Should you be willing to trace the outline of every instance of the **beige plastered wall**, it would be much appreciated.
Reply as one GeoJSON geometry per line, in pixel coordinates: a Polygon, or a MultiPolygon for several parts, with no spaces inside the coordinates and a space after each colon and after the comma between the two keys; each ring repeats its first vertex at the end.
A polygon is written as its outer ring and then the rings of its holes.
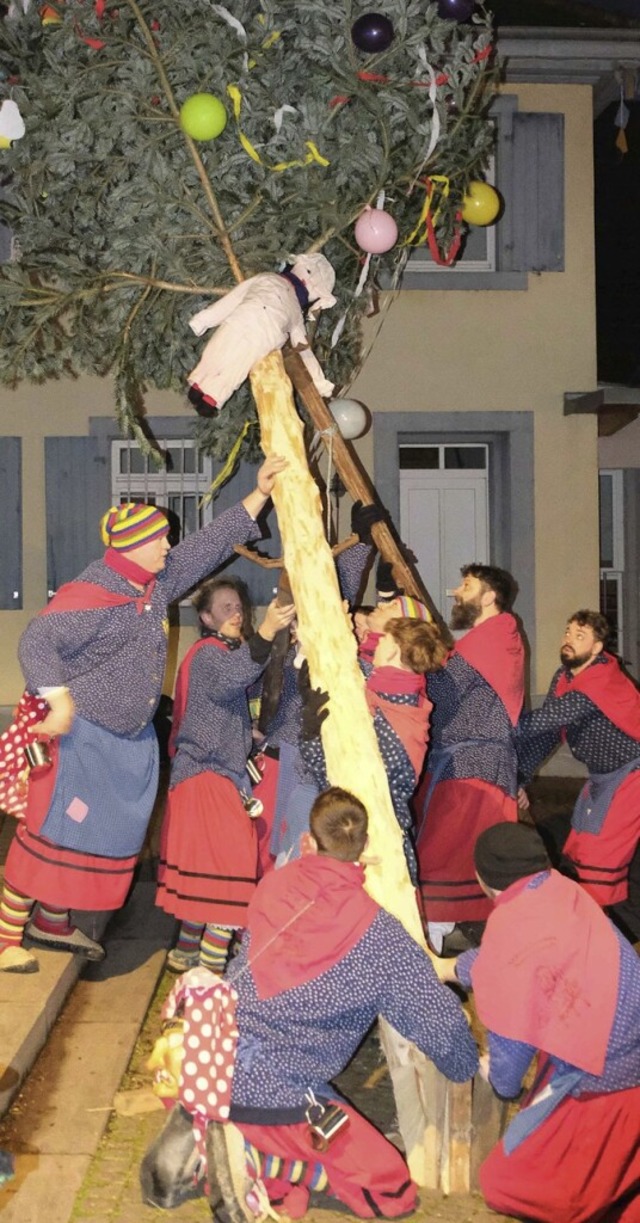
{"type": "MultiPolygon", "coordinates": [[[[531,562],[535,564],[537,665],[531,679],[532,694],[545,692],[557,662],[560,635],[568,614],[578,606],[598,606],[598,513],[596,417],[563,415],[563,392],[596,389],[592,120],[592,95],[589,87],[518,86],[520,110],[565,113],[565,272],[529,275],[527,291],[433,291],[400,294],[392,306],[363,369],[350,391],[375,411],[429,412],[526,411],[535,413],[535,531],[531,540],[531,562]]],[[[373,463],[373,440],[366,438],[365,462],[373,463]]]]}
{"type": "MultiPolygon", "coordinates": [[[[566,272],[530,276],[527,292],[410,292],[397,295],[351,392],[375,411],[532,411],[535,415],[535,535],[530,544],[536,571],[536,608],[537,668],[531,683],[532,692],[543,692],[556,665],[559,633],[569,610],[579,605],[598,605],[597,443],[595,417],[563,417],[563,391],[591,390],[596,386],[591,91],[586,87],[518,87],[521,110],[564,111],[566,118],[566,272]]],[[[0,706],[14,703],[23,687],[15,654],[23,627],[46,600],[46,534],[44,492],[44,436],[86,434],[90,416],[113,415],[112,381],[86,378],[0,391],[0,434],[23,437],[23,526],[24,610],[0,613],[0,706]]],[[[184,399],[166,392],[148,396],[148,410],[155,415],[189,414],[184,399]]],[[[374,463],[371,435],[357,445],[369,471],[374,463]]],[[[194,635],[183,629],[172,660],[184,653],[194,635]]]]}

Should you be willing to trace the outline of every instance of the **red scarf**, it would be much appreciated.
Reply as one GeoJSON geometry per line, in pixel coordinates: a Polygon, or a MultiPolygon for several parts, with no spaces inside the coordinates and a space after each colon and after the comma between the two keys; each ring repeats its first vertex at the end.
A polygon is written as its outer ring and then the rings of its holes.
{"type": "Polygon", "coordinates": [[[131,582],[144,587],[143,591],[136,595],[125,595],[114,593],[95,583],[81,580],[76,580],[65,584],[58,590],[49,603],[39,614],[44,615],[55,612],[94,610],[122,605],[134,602],[139,615],[151,598],[156,583],[157,577],[114,549],[108,548],[105,552],[103,560],[105,566],[131,582]]]}
{"type": "Polygon", "coordinates": [[[554,696],[559,697],[573,691],[578,691],[586,695],[608,720],[632,738],[640,739],[640,693],[631,680],[624,675],[616,658],[612,654],[604,653],[605,663],[592,663],[574,678],[570,678],[565,671],[561,675],[556,686],[554,696]]]}
{"type": "Polygon", "coordinates": [[[501,613],[475,626],[457,642],[454,651],[468,662],[482,677],[496,693],[502,702],[512,725],[516,725],[521,711],[524,697],[524,648],[515,618],[509,613],[501,613]]]}
{"type": "Polygon", "coordinates": [[[228,651],[230,647],[218,637],[208,636],[201,639],[192,646],[185,656],[178,671],[175,687],[172,715],[172,726],[167,750],[171,758],[175,755],[176,747],[176,740],[186,707],[188,696],[189,682],[191,665],[196,654],[201,648],[207,645],[212,645],[224,651],[228,651]]]}
{"type": "Polygon", "coordinates": [[[344,958],[367,931],[380,908],[364,890],[364,868],[355,863],[341,861],[323,854],[309,854],[265,876],[260,882],[248,907],[247,924],[251,937],[249,960],[259,998],[271,997],[314,980],[344,958]]]}
{"type": "Polygon", "coordinates": [[[498,1035],[526,1043],[591,1074],[601,1075],[617,1003],[620,949],[613,928],[596,902],[577,884],[552,870],[538,887],[528,887],[531,876],[512,885],[497,897],[471,974],[478,1014],[483,1024],[498,1035]]]}
{"type": "Polygon", "coordinates": [[[389,666],[373,670],[367,679],[365,693],[369,709],[373,716],[379,708],[402,743],[411,761],[416,777],[421,773],[429,737],[429,718],[433,706],[426,696],[424,675],[389,666]],[[386,699],[385,695],[419,693],[418,705],[400,704],[386,699]]]}
{"type": "Polygon", "coordinates": [[[378,643],[382,637],[384,633],[368,630],[366,635],[359,645],[358,652],[360,656],[368,662],[372,661],[378,643]]]}

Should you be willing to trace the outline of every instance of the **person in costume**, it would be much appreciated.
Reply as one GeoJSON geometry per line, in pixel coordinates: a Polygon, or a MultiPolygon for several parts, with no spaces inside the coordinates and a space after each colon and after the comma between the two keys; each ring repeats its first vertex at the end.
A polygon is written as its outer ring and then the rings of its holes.
{"type": "MultiPolygon", "coordinates": [[[[213,1213],[223,1205],[234,1219],[257,1197],[292,1218],[304,1215],[311,1190],[327,1192],[361,1218],[402,1216],[416,1207],[417,1192],[402,1154],[337,1093],[333,1083],[379,1015],[422,1050],[453,1082],[471,1079],[478,1065],[476,1046],[458,1000],[439,983],[427,953],[364,890],[364,868],[359,863],[367,841],[367,811],[357,798],[335,786],[319,796],[312,808],[305,855],[261,879],[248,908],[246,936],[223,981],[209,982],[199,969],[183,975],[164,1012],[171,1024],[179,1012],[184,1016],[186,1053],[182,1066],[179,1100],[161,1135],[144,1158],[141,1175],[144,1200],[158,1206],[175,1205],[190,1187],[196,1142],[205,1153],[213,1213]],[[229,1202],[224,1138],[240,1130],[241,1179],[229,1202]],[[330,1132],[325,1145],[318,1133],[328,1121],[330,1132]]],[[[165,1080],[176,1079],[174,1057],[165,1080]]],[[[162,1090],[162,1071],[156,1073],[162,1090]]]]}
{"type": "Polygon", "coordinates": [[[515,585],[507,571],[491,566],[473,564],[462,567],[462,580],[455,592],[449,627],[461,633],[443,669],[428,679],[428,695],[434,706],[426,770],[414,799],[421,896],[427,919],[429,940],[436,953],[466,949],[491,909],[474,876],[473,851],[479,832],[500,820],[517,820],[517,765],[514,736],[524,697],[524,648],[516,621],[510,610],[515,585]]]}
{"type": "Polygon", "coordinates": [[[243,641],[245,611],[239,589],[226,578],[213,578],[198,590],[193,600],[202,628],[202,637],[189,651],[180,666],[176,687],[170,750],[173,759],[170,786],[161,840],[161,853],[156,904],[182,921],[178,943],[167,959],[171,968],[179,972],[200,963],[214,972],[223,973],[233,932],[243,927],[247,904],[256,886],[258,871],[258,840],[252,812],[251,786],[246,763],[252,747],[252,726],[246,689],[264,672],[276,633],[290,623],[295,611],[293,605],[278,607],[275,600],[269,605],[260,628],[243,641]]]}
{"type": "Polygon", "coordinates": [[[539,832],[527,825],[502,823],[482,832],[475,846],[475,863],[479,881],[494,905],[480,946],[437,968],[442,979],[455,981],[473,991],[477,1013],[488,1033],[488,1056],[481,1058],[481,1071],[501,1098],[517,1099],[532,1059],[538,1054],[534,1081],[504,1136],[480,1168],[480,1187],[492,1210],[541,1223],[637,1223],[640,1219],[640,958],[583,887],[552,869],[539,832]]]}
{"type": "MultiPolygon", "coordinates": [[[[300,856],[302,836],[308,831],[309,811],[320,790],[313,773],[303,760],[299,744],[302,715],[302,698],[299,687],[299,670],[304,657],[295,633],[284,662],[281,693],[274,715],[265,728],[265,741],[259,746],[264,778],[255,791],[269,811],[272,829],[270,843],[271,864],[279,866],[300,856]]],[[[376,504],[364,505],[356,500],[351,510],[351,531],[360,541],[336,557],[336,568],[341,594],[347,604],[355,605],[374,551],[372,525],[385,519],[384,511],[376,504]]]]}
{"type": "MultiPolygon", "coordinates": [[[[447,651],[437,627],[419,619],[393,618],[387,621],[385,631],[378,635],[372,663],[360,656],[360,665],[366,677],[366,698],[387,776],[394,811],[403,834],[403,847],[411,881],[417,886],[418,874],[413,835],[413,820],[410,802],[423,766],[429,738],[429,723],[432,707],[425,691],[425,675],[435,673],[445,663],[447,651]]],[[[319,786],[326,787],[327,781],[320,726],[329,711],[326,707],[327,694],[308,688],[303,692],[303,712],[300,749],[304,760],[313,771],[319,786]]]]}
{"type": "Polygon", "coordinates": [[[287,461],[270,455],[259,470],[256,488],[240,503],[171,549],[167,538],[169,524],[164,514],[154,506],[131,503],[111,508],[101,522],[105,556],[89,565],[77,580],[61,588],[41,614],[30,623],[20,640],[19,655],[29,694],[46,699],[50,712],[28,732],[50,740],[52,768],[30,775],[26,816],[18,825],[7,859],[0,913],[0,971],[37,971],[37,958],[21,944],[26,927],[29,940],[36,945],[102,959],[102,947],[70,923],[69,910],[116,910],[125,902],[152,810],[157,790],[158,752],[152,721],[162,689],[167,649],[167,607],[230,556],[235,544],[260,536],[256,521],[287,461]],[[39,902],[38,912],[27,927],[35,899],[39,902]]]}
{"type": "Polygon", "coordinates": [[[640,693],[635,683],[623,672],[616,658],[606,648],[610,627],[601,613],[582,609],[570,617],[563,636],[560,653],[561,666],[555,674],[542,707],[521,716],[516,741],[520,773],[525,784],[562,739],[566,741],[574,756],[588,767],[589,778],[579,796],[572,815],[570,829],[562,847],[561,863],[603,907],[608,907],[615,919],[621,921],[635,940],[640,937],[640,693]]]}

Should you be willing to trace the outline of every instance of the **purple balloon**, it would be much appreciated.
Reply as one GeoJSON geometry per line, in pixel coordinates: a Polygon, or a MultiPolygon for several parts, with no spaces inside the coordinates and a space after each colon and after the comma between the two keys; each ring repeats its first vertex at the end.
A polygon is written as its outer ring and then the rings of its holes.
{"type": "Polygon", "coordinates": [[[351,29],[352,42],[361,51],[371,54],[386,50],[394,39],[394,31],[392,23],[386,16],[374,12],[363,15],[354,22],[351,29]]]}
{"type": "Polygon", "coordinates": [[[475,0],[438,0],[438,12],[440,17],[449,20],[455,21],[461,23],[468,21],[474,11],[475,5],[475,0]]]}

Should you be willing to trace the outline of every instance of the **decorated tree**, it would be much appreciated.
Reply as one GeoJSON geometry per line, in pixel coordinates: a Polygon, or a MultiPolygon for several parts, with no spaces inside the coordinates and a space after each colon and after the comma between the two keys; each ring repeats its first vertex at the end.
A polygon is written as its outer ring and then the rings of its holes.
{"type": "MultiPolygon", "coordinates": [[[[427,240],[436,259],[448,260],[458,249],[491,146],[491,127],[486,118],[493,79],[490,18],[473,0],[380,0],[377,13],[349,0],[235,0],[231,7],[195,0],[184,6],[167,0],[65,1],[39,8],[16,2],[0,31],[3,89],[24,120],[25,134],[1,153],[10,186],[2,214],[16,235],[20,258],[1,269],[0,292],[4,361],[1,377],[8,384],[89,373],[115,376],[115,408],[124,429],[149,446],[143,421],[147,387],[182,389],[201,351],[189,326],[190,317],[253,276],[276,272],[301,253],[325,255],[336,271],[335,305],[319,314],[309,334],[324,375],[340,389],[349,384],[362,359],[361,323],[379,286],[395,287],[412,245],[427,240]]],[[[323,531],[319,491],[308,470],[301,419],[280,351],[258,358],[248,381],[199,427],[200,444],[225,459],[238,443],[284,454],[290,463],[274,494],[286,564],[313,680],[331,695],[331,715],[322,730],[329,778],[359,794],[370,810],[372,849],[380,864],[368,872],[370,890],[421,940],[421,927],[349,626],[342,610],[333,562],[323,531]]],[[[296,353],[286,361],[302,406],[320,427],[332,418],[296,353]]],[[[413,1115],[403,1128],[410,1159],[426,1123],[413,1115]]],[[[422,1074],[417,1059],[406,1056],[399,1076],[422,1074]]],[[[412,1170],[424,1181],[424,1159],[415,1158],[412,1170]]]]}

